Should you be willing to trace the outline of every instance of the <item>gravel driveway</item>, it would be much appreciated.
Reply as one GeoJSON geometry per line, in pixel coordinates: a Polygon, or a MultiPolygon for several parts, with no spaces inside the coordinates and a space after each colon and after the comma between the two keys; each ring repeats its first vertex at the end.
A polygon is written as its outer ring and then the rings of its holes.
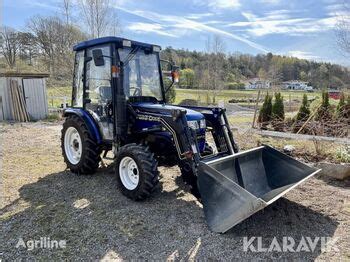
{"type": "Polygon", "coordinates": [[[39,123],[7,125],[1,126],[1,150],[2,160],[1,171],[3,199],[0,212],[0,260],[27,259],[66,259],[70,260],[131,259],[191,260],[198,259],[218,260],[251,259],[317,259],[321,260],[350,259],[350,180],[340,182],[320,177],[313,178],[278,201],[241,223],[225,234],[220,235],[209,231],[205,222],[201,204],[190,194],[180,178],[178,168],[160,168],[162,190],[145,202],[133,202],[120,194],[112,167],[104,168],[94,175],[86,176],[75,175],[65,169],[60,149],[60,123],[39,123]],[[262,237],[262,244],[268,247],[274,237],[280,242],[285,235],[299,240],[303,237],[338,237],[336,244],[338,251],[322,252],[319,245],[313,252],[247,252],[243,250],[243,237],[262,237]],[[25,241],[40,239],[44,237],[54,240],[65,240],[66,248],[37,248],[30,250],[23,247],[15,248],[21,238],[25,241]]]}

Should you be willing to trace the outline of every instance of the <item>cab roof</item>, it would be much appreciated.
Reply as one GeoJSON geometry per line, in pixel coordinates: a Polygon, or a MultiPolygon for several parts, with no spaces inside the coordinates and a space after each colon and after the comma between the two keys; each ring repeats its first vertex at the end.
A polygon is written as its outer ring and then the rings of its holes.
{"type": "Polygon", "coordinates": [[[119,47],[123,47],[123,40],[131,41],[131,47],[138,46],[142,48],[151,48],[155,45],[135,41],[123,38],[111,36],[107,36],[109,37],[105,37],[93,39],[81,42],[74,46],[73,49],[75,51],[83,50],[87,48],[99,45],[114,43],[119,47]]]}

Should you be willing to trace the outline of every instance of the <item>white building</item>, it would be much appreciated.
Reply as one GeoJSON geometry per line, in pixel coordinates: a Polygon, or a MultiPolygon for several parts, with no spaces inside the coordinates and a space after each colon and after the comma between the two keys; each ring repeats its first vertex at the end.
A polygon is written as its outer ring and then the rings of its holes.
{"type": "Polygon", "coordinates": [[[260,78],[249,79],[245,84],[245,89],[267,89],[271,87],[271,83],[270,81],[262,80],[258,79],[260,78]]]}
{"type": "Polygon", "coordinates": [[[308,86],[308,84],[307,82],[297,81],[286,81],[288,82],[284,82],[283,85],[284,89],[295,90],[309,91],[313,91],[313,87],[312,86],[308,86]]]}

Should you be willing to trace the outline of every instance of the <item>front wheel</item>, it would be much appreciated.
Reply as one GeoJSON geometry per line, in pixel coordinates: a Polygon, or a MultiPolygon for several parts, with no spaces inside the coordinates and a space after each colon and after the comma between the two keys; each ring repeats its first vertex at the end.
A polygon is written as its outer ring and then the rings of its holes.
{"type": "Polygon", "coordinates": [[[95,172],[99,165],[100,159],[101,161],[100,154],[101,152],[96,142],[93,138],[88,129],[84,121],[78,116],[74,115],[67,117],[63,125],[61,140],[61,144],[62,152],[63,156],[68,168],[74,173],[83,174],[90,174],[95,172]]]}
{"type": "Polygon", "coordinates": [[[124,145],[117,154],[115,169],[118,182],[124,195],[133,200],[142,200],[148,198],[155,190],[158,186],[159,182],[158,178],[159,174],[157,167],[158,165],[153,153],[150,152],[148,147],[142,145],[132,144],[124,145]]]}

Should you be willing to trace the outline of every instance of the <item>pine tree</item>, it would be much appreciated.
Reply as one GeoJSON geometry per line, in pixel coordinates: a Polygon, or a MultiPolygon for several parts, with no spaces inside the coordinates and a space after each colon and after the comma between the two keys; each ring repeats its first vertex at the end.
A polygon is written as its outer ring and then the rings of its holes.
{"type": "Polygon", "coordinates": [[[322,93],[322,102],[320,107],[318,108],[316,120],[321,121],[319,120],[324,120],[326,121],[332,118],[332,114],[330,105],[329,100],[329,95],[326,89],[322,93]]]}
{"type": "Polygon", "coordinates": [[[272,118],[275,120],[277,120],[281,121],[285,119],[285,114],[284,110],[283,97],[281,94],[282,93],[277,92],[276,94],[275,92],[275,100],[273,105],[272,106],[272,118]]]}
{"type": "Polygon", "coordinates": [[[325,108],[323,109],[328,109],[330,105],[329,100],[329,96],[328,92],[324,90],[322,93],[322,105],[321,107],[325,108]]]}
{"type": "Polygon", "coordinates": [[[259,112],[258,122],[261,123],[265,124],[271,120],[272,116],[272,97],[267,93],[265,97],[264,102],[259,112]]]}
{"type": "Polygon", "coordinates": [[[340,99],[338,104],[337,107],[336,112],[337,110],[337,116],[339,117],[343,117],[345,108],[345,96],[343,92],[342,92],[340,96],[340,99]]]}
{"type": "Polygon", "coordinates": [[[297,115],[296,118],[297,121],[304,121],[308,119],[310,115],[310,107],[309,109],[308,99],[306,94],[304,94],[302,102],[302,105],[300,107],[297,115]]]}

